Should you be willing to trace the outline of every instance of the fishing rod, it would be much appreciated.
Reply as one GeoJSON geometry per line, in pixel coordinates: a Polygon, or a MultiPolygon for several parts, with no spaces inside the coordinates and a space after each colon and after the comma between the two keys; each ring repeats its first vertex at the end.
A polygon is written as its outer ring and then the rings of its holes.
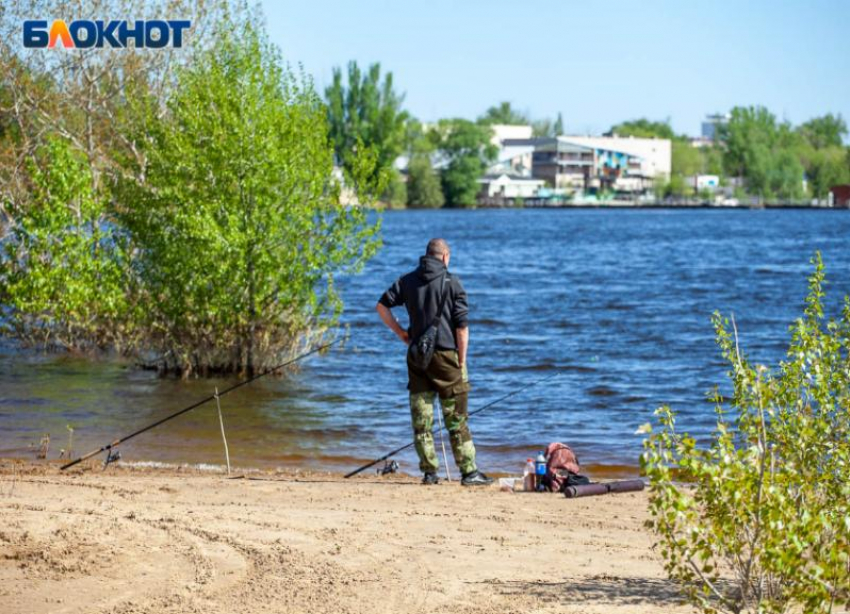
{"type": "Polygon", "coordinates": [[[176,412],[115,441],[63,465],[60,469],[65,470],[100,453],[109,451],[120,444],[177,417],[225,395],[241,387],[251,383],[282,368],[299,361],[311,355],[328,348],[341,341],[341,337],[313,349],[241,382],[233,385],[216,394],[204,398],[176,412]]]}
{"type": "MultiPolygon", "coordinates": [[[[480,408],[469,413],[469,417],[482,412],[505,400],[562,374],[561,370],[557,370],[556,372],[550,375],[532,382],[487,404],[480,408]]],[[[415,445],[415,442],[411,442],[390,452],[383,456],[346,474],[343,478],[349,478],[381,462],[386,460],[400,452],[415,445]]],[[[432,435],[442,429],[439,427],[432,429],[432,435]]]]}

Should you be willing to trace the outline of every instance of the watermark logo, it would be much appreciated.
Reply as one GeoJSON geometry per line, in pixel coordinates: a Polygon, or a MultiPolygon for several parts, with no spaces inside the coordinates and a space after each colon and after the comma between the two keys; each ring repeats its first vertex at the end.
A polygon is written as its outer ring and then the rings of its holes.
{"type": "Polygon", "coordinates": [[[73,20],[69,24],[59,18],[48,25],[48,20],[24,20],[23,25],[23,46],[30,49],[55,48],[58,44],[67,49],[110,48],[128,48],[131,40],[136,48],[148,48],[157,49],[169,46],[177,48],[183,47],[183,33],[191,27],[191,20],[73,20]]]}

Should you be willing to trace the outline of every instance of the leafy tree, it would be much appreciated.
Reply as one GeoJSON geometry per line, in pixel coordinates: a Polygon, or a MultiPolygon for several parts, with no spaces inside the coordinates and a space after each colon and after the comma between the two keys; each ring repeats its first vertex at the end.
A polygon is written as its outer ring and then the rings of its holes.
{"type": "Polygon", "coordinates": [[[408,167],[408,206],[418,208],[439,208],[443,206],[445,201],[438,176],[432,166],[430,156],[426,153],[416,153],[411,157],[408,167]]]}
{"type": "MultiPolygon", "coordinates": [[[[221,12],[228,10],[229,1],[182,0],[147,2],[136,0],[97,0],[83,4],[74,0],[10,0],[0,11],[0,71],[8,94],[0,111],[16,129],[19,138],[1,170],[11,178],[0,186],[4,197],[26,199],[26,190],[16,190],[26,173],[27,163],[44,143],[44,135],[59,136],[85,155],[90,167],[90,177],[96,192],[108,192],[106,176],[116,170],[115,154],[141,156],[130,136],[127,100],[137,95],[152,95],[161,101],[173,85],[174,69],[189,61],[191,49],[201,52],[211,39],[205,31],[221,12]],[[167,5],[168,14],[192,17],[193,27],[184,35],[190,43],[181,48],[168,47],[156,50],[128,48],[53,53],[23,49],[20,43],[22,21],[36,17],[60,16],[67,20],[80,18],[128,16],[139,19],[161,19],[167,5]]],[[[144,160],[140,156],[136,162],[143,166],[144,160]]]]}
{"type": "Polygon", "coordinates": [[[627,121],[616,125],[611,128],[610,132],[622,136],[632,136],[642,138],[660,138],[674,140],[676,136],[671,127],[669,121],[661,122],[642,118],[640,119],[627,121]]]}
{"type": "Polygon", "coordinates": [[[550,118],[545,118],[541,119],[531,121],[532,127],[532,134],[536,137],[552,137],[557,136],[553,123],[550,118]]]}
{"type": "Polygon", "coordinates": [[[408,125],[409,158],[408,169],[408,206],[416,208],[441,208],[445,202],[439,176],[433,166],[433,162],[440,137],[439,129],[426,129],[420,122],[413,120],[408,125]]]}
{"type": "Polygon", "coordinates": [[[803,187],[804,168],[796,152],[792,149],[781,149],[772,156],[770,169],[767,175],[767,189],[766,194],[789,199],[799,199],[804,196],[803,187]]]}
{"type": "Polygon", "coordinates": [[[380,63],[371,64],[363,74],[355,61],[348,63],[347,85],[344,81],[342,70],[336,67],[333,72],[333,82],[326,90],[327,110],[330,136],[337,158],[347,173],[351,174],[358,165],[359,147],[365,146],[374,150],[377,155],[377,164],[372,179],[376,180],[381,173],[391,173],[393,164],[405,147],[406,125],[410,117],[402,107],[404,96],[395,92],[392,73],[388,72],[382,77],[380,63]]]}
{"type": "Polygon", "coordinates": [[[807,176],[809,188],[813,196],[822,199],[826,197],[831,187],[850,181],[850,164],[847,157],[847,152],[841,140],[847,133],[847,127],[842,117],[829,114],[822,117],[815,118],[801,125],[796,131],[803,144],[797,148],[807,176]]]}
{"type": "Polygon", "coordinates": [[[820,149],[808,150],[804,156],[803,163],[805,167],[811,193],[817,198],[822,199],[827,197],[831,187],[850,182],[850,167],[847,160],[847,154],[844,148],[831,146],[820,149]]]}
{"type": "Polygon", "coordinates": [[[703,172],[703,157],[698,148],[693,147],[688,140],[678,138],[673,140],[671,147],[671,172],[679,176],[688,177],[699,174],[703,172]]]}
{"type": "Polygon", "coordinates": [[[530,118],[525,114],[513,108],[510,102],[504,101],[498,105],[488,108],[486,112],[478,119],[479,123],[487,125],[497,124],[512,125],[527,125],[531,123],[530,118]]]}
{"type": "Polygon", "coordinates": [[[688,185],[684,178],[681,174],[672,174],[668,183],[664,184],[663,195],[668,196],[682,197],[693,193],[693,187],[688,185]]]}
{"type": "Polygon", "coordinates": [[[799,198],[802,194],[803,169],[798,152],[802,142],[799,135],[793,131],[787,123],[777,124],[775,116],[763,107],[737,107],[732,110],[729,124],[720,127],[720,137],[725,147],[724,161],[727,171],[732,175],[745,177],[749,192],[762,194],[766,197],[799,198]]]}
{"type": "Polygon", "coordinates": [[[565,130],[562,115],[559,111],[553,128],[554,136],[559,136],[564,134],[565,130]]]}
{"type": "Polygon", "coordinates": [[[850,298],[846,298],[840,319],[825,321],[823,303],[825,278],[821,257],[817,253],[803,316],[794,324],[786,360],[774,368],[750,363],[739,349],[737,330],[730,334],[728,321],[715,314],[714,321],[718,345],[729,364],[732,393],[728,400],[715,391],[717,428],[705,446],[677,429],[675,412],[665,406],[657,411],[657,427],[647,424],[638,430],[651,433],[644,443],[642,466],[650,482],[650,520],[667,573],[680,584],[691,602],[704,612],[753,613],[781,613],[793,609],[822,614],[850,601],[850,483],[847,479],[850,455],[850,298]]]}
{"type": "Polygon", "coordinates": [[[724,175],[723,162],[723,152],[717,145],[712,145],[699,148],[698,149],[702,158],[701,167],[703,173],[715,175],[722,177],[724,175]]]}
{"type": "Polygon", "coordinates": [[[388,206],[392,208],[402,208],[406,205],[408,198],[407,189],[407,185],[399,172],[393,169],[389,175],[387,188],[384,194],[384,198],[388,206]]]}
{"type": "Polygon", "coordinates": [[[446,204],[453,206],[474,206],[479,188],[478,179],[484,175],[487,165],[496,158],[497,149],[490,141],[492,132],[488,126],[474,123],[464,119],[441,120],[432,134],[438,144],[437,149],[448,162],[442,172],[441,181],[446,204]]]}
{"type": "Polygon", "coordinates": [[[94,191],[90,168],[83,155],[73,149],[65,140],[54,137],[38,149],[28,167],[30,198],[23,204],[12,200],[9,212],[15,221],[0,245],[0,303],[6,307],[0,330],[13,335],[26,344],[76,350],[112,348],[122,351],[125,340],[133,331],[126,328],[129,307],[126,297],[126,287],[129,282],[123,238],[118,229],[106,223],[107,205],[94,191]]]}
{"type": "Polygon", "coordinates": [[[822,117],[814,118],[803,124],[797,129],[801,135],[810,145],[816,149],[821,149],[833,147],[840,148],[843,146],[843,137],[848,134],[847,126],[843,118],[839,115],[827,114],[822,117]]]}
{"type": "MultiPolygon", "coordinates": [[[[274,48],[248,15],[224,19],[216,35],[216,45],[182,73],[163,120],[152,116],[136,135],[146,152],[146,168],[132,167],[136,180],[121,182],[120,223],[126,227],[139,258],[135,264],[142,286],[148,347],[161,351],[165,367],[183,374],[238,371],[249,374],[289,356],[304,339],[334,322],[342,306],[333,282],[336,271],[356,269],[375,252],[377,226],[368,224],[364,208],[341,206],[339,184],[333,180],[333,150],[329,144],[327,111],[307,78],[284,67],[274,48]]],[[[349,170],[359,186],[375,173],[378,155],[361,145],[358,157],[348,157],[349,170]]]]}
{"type": "Polygon", "coordinates": [[[719,137],[725,148],[725,165],[728,172],[734,176],[748,177],[753,166],[762,165],[777,141],[777,128],[775,116],[763,107],[736,107],[731,111],[728,123],[718,127],[719,137]]]}

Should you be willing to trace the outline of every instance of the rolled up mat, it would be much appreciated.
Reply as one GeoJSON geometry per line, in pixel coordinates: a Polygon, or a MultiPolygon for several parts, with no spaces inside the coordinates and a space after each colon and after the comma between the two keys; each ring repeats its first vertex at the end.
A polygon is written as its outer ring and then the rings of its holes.
{"type": "Polygon", "coordinates": [[[568,486],[564,491],[565,496],[568,498],[574,498],[607,494],[609,491],[607,484],[600,484],[593,484],[572,486],[568,486]]]}
{"type": "Polygon", "coordinates": [[[570,498],[574,498],[607,494],[609,493],[630,492],[643,490],[645,486],[642,480],[626,480],[622,481],[605,483],[597,483],[586,485],[569,486],[564,491],[565,497],[570,498]]]}
{"type": "Polygon", "coordinates": [[[643,490],[645,487],[644,481],[637,479],[627,480],[607,483],[610,492],[614,493],[617,492],[630,492],[643,490]]]}

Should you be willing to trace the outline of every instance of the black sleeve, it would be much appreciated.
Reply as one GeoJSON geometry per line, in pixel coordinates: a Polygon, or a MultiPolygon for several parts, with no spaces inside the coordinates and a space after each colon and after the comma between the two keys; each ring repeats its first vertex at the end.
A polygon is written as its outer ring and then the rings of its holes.
{"type": "Polygon", "coordinates": [[[401,280],[399,279],[394,282],[380,298],[378,302],[388,308],[392,308],[398,306],[403,305],[404,301],[402,291],[401,280]]]}
{"type": "Polygon", "coordinates": [[[453,299],[451,309],[451,317],[452,325],[455,329],[468,327],[468,305],[466,292],[461,283],[459,278],[453,276],[453,299]]]}

